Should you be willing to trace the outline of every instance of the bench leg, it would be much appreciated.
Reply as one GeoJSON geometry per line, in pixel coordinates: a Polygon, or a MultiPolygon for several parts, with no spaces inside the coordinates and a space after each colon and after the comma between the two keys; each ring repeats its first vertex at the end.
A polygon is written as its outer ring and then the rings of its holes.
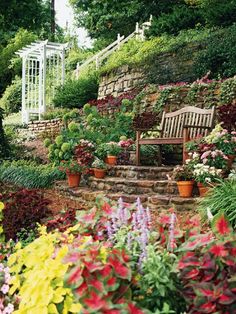
{"type": "Polygon", "coordinates": [[[183,163],[184,165],[187,158],[188,160],[186,148],[185,147],[185,143],[186,143],[190,140],[189,135],[188,129],[186,128],[184,128],[183,131],[183,163]]]}
{"type": "Polygon", "coordinates": [[[138,130],[136,133],[136,165],[139,166],[140,166],[140,146],[139,142],[141,134],[140,130],[139,132],[138,130]]]}

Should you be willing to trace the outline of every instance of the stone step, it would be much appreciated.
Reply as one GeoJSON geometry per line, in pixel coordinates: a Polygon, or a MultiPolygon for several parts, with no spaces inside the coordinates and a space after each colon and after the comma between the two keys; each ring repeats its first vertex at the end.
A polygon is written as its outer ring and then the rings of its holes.
{"type": "Polygon", "coordinates": [[[173,167],[168,166],[154,167],[144,166],[116,165],[118,166],[113,166],[108,168],[108,174],[109,176],[125,178],[130,179],[136,179],[157,180],[165,180],[167,179],[167,175],[171,175],[172,171],[173,171],[173,167]]]}
{"type": "Polygon", "coordinates": [[[72,188],[68,188],[66,181],[60,181],[55,184],[55,189],[59,191],[62,194],[70,197],[75,200],[79,202],[85,202],[89,206],[93,206],[93,203],[98,196],[102,195],[112,200],[118,200],[121,196],[124,202],[132,204],[136,202],[138,197],[140,198],[143,205],[149,207],[152,211],[161,210],[166,210],[173,207],[178,211],[193,210],[195,209],[199,198],[195,197],[191,198],[182,198],[177,195],[173,195],[161,194],[154,193],[149,195],[131,194],[127,195],[127,193],[113,193],[109,191],[94,191],[86,187],[72,188]]]}
{"type": "Polygon", "coordinates": [[[88,180],[88,185],[91,189],[96,190],[104,191],[109,191],[112,193],[125,193],[129,195],[132,194],[137,194],[139,195],[156,193],[161,194],[177,194],[178,192],[176,182],[172,181],[164,180],[156,180],[130,179],[118,177],[111,177],[107,176],[103,179],[98,179],[92,176],[88,180]]]}

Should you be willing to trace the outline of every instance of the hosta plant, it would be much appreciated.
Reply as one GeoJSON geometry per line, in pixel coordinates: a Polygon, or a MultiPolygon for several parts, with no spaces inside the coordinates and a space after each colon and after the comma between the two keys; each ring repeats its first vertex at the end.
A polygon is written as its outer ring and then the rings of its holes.
{"type": "Polygon", "coordinates": [[[235,275],[236,269],[236,238],[232,231],[227,219],[221,212],[213,218],[212,227],[215,235],[211,232],[190,237],[188,241],[184,243],[180,250],[183,254],[178,263],[179,276],[183,287],[183,294],[188,306],[187,313],[191,314],[210,313],[228,314],[232,313],[236,313],[236,279],[235,275]]]}

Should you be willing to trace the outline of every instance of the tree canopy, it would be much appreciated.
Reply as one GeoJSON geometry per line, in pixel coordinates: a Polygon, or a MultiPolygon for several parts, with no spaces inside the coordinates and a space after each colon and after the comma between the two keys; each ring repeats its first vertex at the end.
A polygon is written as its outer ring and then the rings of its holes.
{"type": "Polygon", "coordinates": [[[69,0],[74,9],[77,16],[78,25],[86,28],[92,38],[99,38],[114,39],[117,35],[117,33],[128,35],[134,28],[136,22],[143,22],[149,19],[150,14],[157,16],[161,14],[170,12],[172,7],[181,3],[185,0],[152,0],[154,1],[146,0],[118,0],[69,0]]]}

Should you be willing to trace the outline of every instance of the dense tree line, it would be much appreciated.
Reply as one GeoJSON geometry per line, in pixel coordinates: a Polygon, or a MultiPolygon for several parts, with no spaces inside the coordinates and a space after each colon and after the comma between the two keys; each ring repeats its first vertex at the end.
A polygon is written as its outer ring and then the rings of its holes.
{"type": "Polygon", "coordinates": [[[151,31],[151,35],[159,35],[163,33],[175,34],[184,29],[194,28],[196,25],[206,27],[230,25],[236,21],[236,0],[147,0],[82,0],[69,0],[77,16],[78,25],[85,27],[88,31],[91,37],[101,40],[105,43],[115,39],[118,33],[128,35],[134,28],[136,22],[143,22],[147,20],[151,13],[154,17],[154,22],[151,31]]]}

